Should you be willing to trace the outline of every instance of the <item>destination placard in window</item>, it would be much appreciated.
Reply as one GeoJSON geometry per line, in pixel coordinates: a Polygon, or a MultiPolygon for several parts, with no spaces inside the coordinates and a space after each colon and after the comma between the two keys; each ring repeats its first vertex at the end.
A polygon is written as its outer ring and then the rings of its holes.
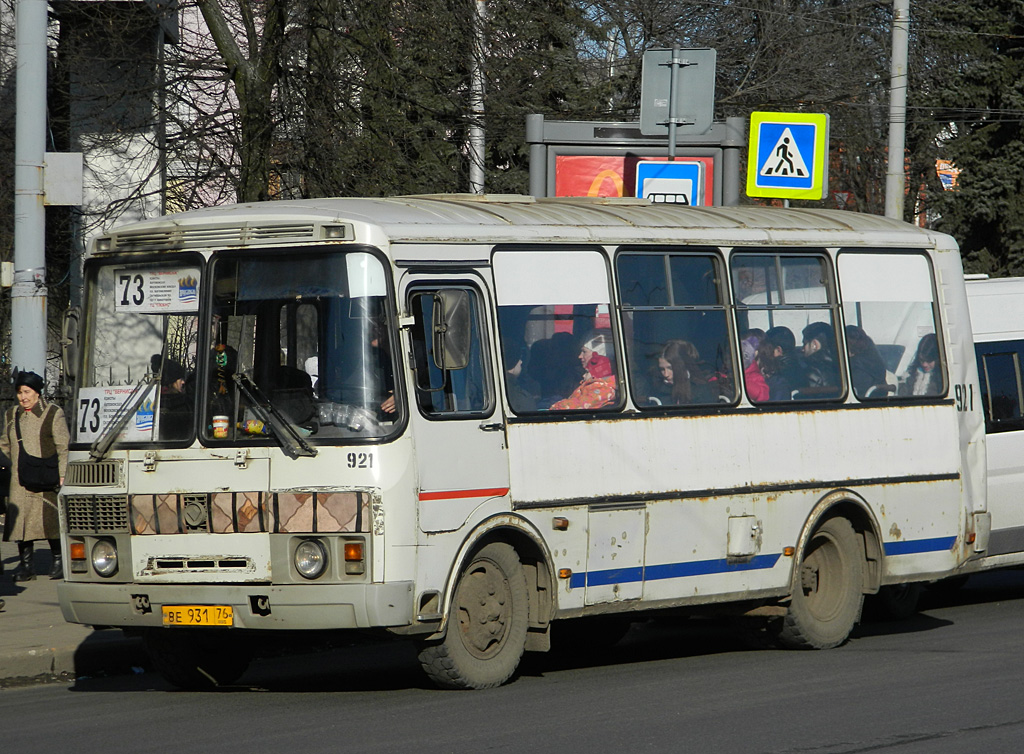
{"type": "Polygon", "coordinates": [[[198,311],[200,280],[200,270],[196,267],[141,270],[133,267],[115,270],[115,310],[159,314],[198,311]]]}

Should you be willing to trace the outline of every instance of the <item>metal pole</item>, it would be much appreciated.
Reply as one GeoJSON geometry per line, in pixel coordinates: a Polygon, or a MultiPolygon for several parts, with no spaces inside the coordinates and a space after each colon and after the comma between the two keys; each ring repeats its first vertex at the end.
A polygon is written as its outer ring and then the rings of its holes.
{"type": "Polygon", "coordinates": [[[681,64],[679,57],[679,44],[673,44],[670,66],[669,118],[668,119],[668,139],[669,143],[668,160],[674,162],[676,155],[676,131],[677,127],[676,108],[676,103],[678,87],[678,69],[681,64]]]}
{"type": "Polygon", "coordinates": [[[722,206],[739,206],[741,183],[740,150],[746,146],[746,134],[747,119],[739,117],[728,117],[725,123],[726,132],[721,141],[722,155],[722,206]]]}
{"type": "Polygon", "coordinates": [[[527,114],[526,119],[526,140],[529,145],[529,194],[536,198],[547,197],[547,147],[544,141],[544,114],[527,114]]]}
{"type": "Polygon", "coordinates": [[[470,63],[471,75],[471,120],[469,132],[469,141],[470,173],[469,178],[470,192],[476,194],[484,194],[485,170],[485,134],[483,125],[484,111],[484,63],[486,46],[485,39],[486,0],[476,0],[473,24],[474,32],[474,44],[470,63]]]}
{"type": "Polygon", "coordinates": [[[12,365],[45,376],[46,360],[46,317],[47,295],[45,267],[45,218],[43,176],[45,154],[46,102],[47,0],[18,0],[16,7],[16,98],[14,232],[14,284],[12,288],[12,330],[11,353],[12,365]]]}
{"type": "Polygon", "coordinates": [[[888,163],[886,179],[885,217],[903,219],[906,186],[905,165],[905,145],[908,43],[910,0],[894,0],[892,43],[888,153],[888,163]]]}

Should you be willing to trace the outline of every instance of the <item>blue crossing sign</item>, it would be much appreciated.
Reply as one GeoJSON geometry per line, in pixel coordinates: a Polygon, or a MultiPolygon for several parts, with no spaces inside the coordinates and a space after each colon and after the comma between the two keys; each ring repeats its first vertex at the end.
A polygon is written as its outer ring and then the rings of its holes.
{"type": "Polygon", "coordinates": [[[829,120],[827,114],[755,112],[751,114],[750,137],[748,156],[747,196],[821,200],[827,195],[827,185],[829,120]]]}

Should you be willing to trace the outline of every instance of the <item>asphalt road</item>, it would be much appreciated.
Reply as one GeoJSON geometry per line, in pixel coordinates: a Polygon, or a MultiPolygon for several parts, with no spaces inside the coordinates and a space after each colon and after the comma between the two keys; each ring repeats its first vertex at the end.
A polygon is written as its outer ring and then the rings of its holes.
{"type": "Polygon", "coordinates": [[[77,752],[302,752],[549,752],[670,752],[799,754],[873,752],[904,754],[1020,751],[1024,746],[1024,571],[978,576],[954,596],[926,596],[922,614],[903,623],[865,623],[846,646],[826,652],[755,649],[730,627],[696,620],[636,625],[621,644],[596,656],[529,655],[517,680],[503,688],[479,693],[433,690],[419,671],[412,648],[402,642],[348,647],[313,656],[271,658],[254,663],[237,687],[210,693],[179,693],[153,674],[79,679],[71,685],[57,684],[0,690],[0,748],[21,754],[67,748],[77,752]]]}

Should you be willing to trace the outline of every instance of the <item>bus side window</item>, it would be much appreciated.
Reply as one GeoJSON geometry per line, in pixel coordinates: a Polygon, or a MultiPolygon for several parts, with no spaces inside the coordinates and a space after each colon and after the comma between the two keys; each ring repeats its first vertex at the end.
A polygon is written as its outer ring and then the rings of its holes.
{"type": "Polygon", "coordinates": [[[557,411],[613,411],[620,407],[622,393],[618,351],[612,329],[608,271],[605,257],[600,251],[588,248],[537,249],[524,247],[496,249],[493,261],[506,393],[510,409],[517,414],[557,411]]]}
{"type": "Polygon", "coordinates": [[[734,298],[739,328],[753,353],[752,362],[745,365],[745,380],[748,398],[753,402],[800,400],[840,400],[845,394],[837,332],[838,308],[830,266],[824,253],[790,252],[777,253],[773,250],[745,250],[734,252],[731,262],[734,298]]]}
{"type": "Polygon", "coordinates": [[[941,396],[946,393],[945,364],[941,339],[938,332],[932,270],[927,257],[922,253],[888,253],[841,250],[838,256],[838,269],[850,371],[855,397],[860,401],[884,400],[892,397],[941,396]]]}
{"type": "Polygon", "coordinates": [[[982,398],[984,409],[987,434],[1024,429],[1024,416],[1022,416],[1022,391],[1021,352],[1024,348],[1024,341],[977,344],[982,398]],[[983,352],[995,348],[999,348],[999,352],[983,352]]]}
{"type": "Polygon", "coordinates": [[[656,410],[679,406],[712,405],[733,402],[736,396],[736,382],[720,258],[715,250],[698,248],[638,248],[621,249],[616,260],[620,303],[633,401],[639,408],[656,410]]]}
{"type": "Polygon", "coordinates": [[[442,368],[434,354],[435,308],[435,289],[416,288],[411,294],[410,302],[414,318],[412,329],[413,365],[416,374],[415,387],[417,405],[425,416],[439,418],[455,415],[467,415],[478,416],[489,415],[493,407],[493,392],[490,386],[481,319],[479,296],[475,290],[465,287],[470,303],[470,322],[471,334],[468,366],[456,369],[442,368]]]}

